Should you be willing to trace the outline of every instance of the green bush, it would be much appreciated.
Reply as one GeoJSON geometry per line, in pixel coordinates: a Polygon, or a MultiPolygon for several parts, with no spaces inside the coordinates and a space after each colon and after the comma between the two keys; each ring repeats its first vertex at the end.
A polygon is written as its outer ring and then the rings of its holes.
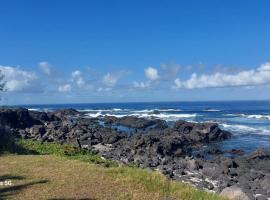
{"type": "Polygon", "coordinates": [[[102,157],[91,151],[84,150],[80,150],[76,148],[69,144],[61,144],[54,142],[43,142],[31,140],[27,140],[23,139],[24,140],[19,140],[18,144],[25,149],[26,149],[30,152],[31,151],[41,155],[53,155],[62,156],[67,158],[79,160],[92,163],[99,164],[106,167],[118,166],[118,164],[114,161],[103,159],[102,157]]]}

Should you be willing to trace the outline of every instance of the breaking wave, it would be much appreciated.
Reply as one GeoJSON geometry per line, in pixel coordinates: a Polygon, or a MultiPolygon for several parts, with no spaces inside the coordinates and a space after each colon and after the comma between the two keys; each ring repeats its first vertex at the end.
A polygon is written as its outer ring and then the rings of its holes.
{"type": "Polygon", "coordinates": [[[245,125],[235,124],[228,124],[223,123],[219,124],[221,128],[222,128],[229,131],[233,132],[235,134],[246,134],[263,135],[270,135],[270,127],[253,127],[245,125]]]}
{"type": "Polygon", "coordinates": [[[241,117],[249,118],[254,119],[266,120],[270,120],[270,115],[257,115],[259,114],[255,115],[256,114],[252,115],[240,114],[241,117]]]}
{"type": "Polygon", "coordinates": [[[250,119],[266,120],[270,120],[270,115],[253,114],[247,115],[249,114],[224,114],[224,116],[240,117],[250,119]]]}

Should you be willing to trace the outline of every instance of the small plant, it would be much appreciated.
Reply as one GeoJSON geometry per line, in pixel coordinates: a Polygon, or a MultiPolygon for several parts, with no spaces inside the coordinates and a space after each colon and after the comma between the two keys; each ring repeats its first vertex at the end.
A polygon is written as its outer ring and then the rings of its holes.
{"type": "Polygon", "coordinates": [[[84,150],[80,150],[76,148],[69,144],[61,144],[54,142],[43,142],[31,140],[27,139],[27,140],[23,139],[18,141],[18,144],[29,151],[30,152],[36,152],[36,154],[45,155],[53,155],[62,156],[70,159],[74,159],[101,165],[105,167],[115,167],[119,165],[114,161],[104,159],[95,153],[91,151],[84,150]]]}

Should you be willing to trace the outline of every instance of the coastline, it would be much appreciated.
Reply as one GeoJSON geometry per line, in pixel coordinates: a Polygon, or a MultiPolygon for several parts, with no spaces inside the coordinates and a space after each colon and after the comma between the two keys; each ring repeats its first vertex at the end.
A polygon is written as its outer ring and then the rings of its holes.
{"type": "Polygon", "coordinates": [[[29,111],[26,109],[1,109],[1,124],[11,127],[11,131],[19,138],[28,138],[45,142],[49,142],[70,143],[79,148],[94,151],[105,158],[115,160],[124,164],[135,164],[141,167],[160,171],[168,177],[175,180],[189,183],[198,188],[219,193],[231,187],[236,187],[239,189],[251,199],[256,196],[265,196],[269,195],[268,187],[269,181],[269,173],[270,153],[263,149],[258,150],[249,155],[243,155],[243,151],[233,149],[229,152],[225,152],[218,148],[210,148],[205,152],[194,152],[204,146],[209,146],[213,143],[217,143],[230,138],[232,134],[220,129],[216,123],[195,123],[183,121],[178,121],[172,126],[168,126],[166,121],[158,119],[152,119],[140,118],[132,116],[119,118],[115,117],[98,117],[94,118],[86,117],[84,113],[71,109],[60,110],[53,112],[47,112],[29,111]],[[125,132],[126,129],[119,130],[117,127],[126,127],[135,132],[125,132]]]}

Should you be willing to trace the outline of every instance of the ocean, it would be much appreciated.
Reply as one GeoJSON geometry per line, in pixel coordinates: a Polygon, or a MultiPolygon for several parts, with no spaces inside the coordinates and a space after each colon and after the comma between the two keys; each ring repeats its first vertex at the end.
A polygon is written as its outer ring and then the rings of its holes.
{"type": "Polygon", "coordinates": [[[242,149],[247,153],[248,153],[258,148],[264,147],[270,149],[270,101],[219,101],[215,102],[177,102],[127,103],[100,103],[76,104],[25,105],[21,106],[31,110],[48,111],[52,111],[64,108],[73,108],[85,113],[86,116],[91,117],[103,116],[107,115],[121,117],[129,115],[149,118],[153,117],[165,120],[169,123],[173,123],[178,120],[184,120],[194,122],[214,122],[218,123],[221,129],[227,130],[233,133],[233,137],[230,139],[218,144],[223,150],[236,149],[242,149]]]}

